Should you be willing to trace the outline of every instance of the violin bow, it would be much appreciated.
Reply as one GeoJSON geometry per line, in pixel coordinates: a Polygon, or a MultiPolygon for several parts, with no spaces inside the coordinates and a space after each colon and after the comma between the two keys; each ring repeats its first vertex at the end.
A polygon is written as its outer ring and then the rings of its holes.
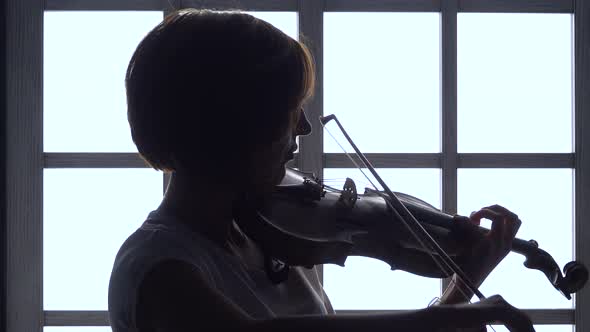
{"type": "MultiPolygon", "coordinates": [[[[450,270],[455,273],[463,284],[475,295],[481,300],[486,298],[484,296],[462,270],[454,261],[439,245],[413,215],[390,189],[378,174],[370,162],[352,140],[335,115],[332,114],[327,116],[320,116],[319,120],[323,127],[331,134],[325,126],[328,122],[333,120],[337,125],[362,162],[380,184],[384,190],[388,199],[385,200],[392,210],[395,215],[403,222],[405,226],[415,238],[418,243],[424,248],[441,270],[447,272],[450,270]],[[430,252],[429,247],[439,255],[438,259],[430,252]],[[447,269],[445,271],[444,265],[447,269]]],[[[463,291],[460,286],[459,289],[467,301],[471,301],[463,291]]],[[[360,168],[346,151],[345,152],[355,165],[360,168]]],[[[362,170],[360,170],[373,186],[375,186],[362,170]]]]}

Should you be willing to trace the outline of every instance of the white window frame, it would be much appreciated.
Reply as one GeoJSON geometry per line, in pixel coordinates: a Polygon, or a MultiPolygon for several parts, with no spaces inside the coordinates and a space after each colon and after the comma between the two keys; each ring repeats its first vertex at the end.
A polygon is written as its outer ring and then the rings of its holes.
{"type": "MultiPolygon", "coordinates": [[[[46,326],[108,326],[107,311],[43,311],[43,169],[48,168],[140,168],[145,166],[137,154],[129,153],[43,153],[43,15],[45,10],[168,10],[183,7],[234,8],[256,11],[294,11],[299,13],[299,29],[309,40],[317,62],[318,85],[315,97],[305,108],[314,128],[321,128],[317,117],[323,113],[323,12],[347,11],[412,12],[441,12],[442,70],[442,153],[376,153],[367,155],[376,167],[407,168],[438,168],[442,170],[443,210],[455,214],[457,207],[457,168],[568,168],[574,170],[575,259],[590,267],[590,224],[582,222],[590,213],[590,142],[590,111],[590,91],[590,2],[581,0],[282,0],[6,0],[6,91],[5,160],[4,205],[5,236],[3,277],[5,281],[5,327],[7,332],[39,332],[46,326]],[[457,153],[457,12],[521,12],[574,14],[575,75],[574,106],[574,153],[457,153]]],[[[343,154],[323,152],[323,131],[315,130],[312,135],[301,138],[296,163],[300,169],[321,175],[324,168],[346,168],[351,166],[343,154]]],[[[575,332],[588,331],[590,326],[590,300],[590,286],[575,294],[575,309],[555,309],[527,310],[535,324],[575,324],[575,332]]]]}

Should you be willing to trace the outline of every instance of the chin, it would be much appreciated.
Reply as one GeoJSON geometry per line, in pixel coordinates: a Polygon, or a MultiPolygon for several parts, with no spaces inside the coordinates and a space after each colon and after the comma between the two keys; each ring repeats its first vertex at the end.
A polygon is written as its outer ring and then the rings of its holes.
{"type": "Polygon", "coordinates": [[[275,190],[275,186],[281,183],[286,173],[286,169],[284,164],[279,167],[271,170],[269,169],[266,177],[261,178],[257,183],[255,179],[255,186],[259,189],[255,189],[255,190],[267,193],[273,192],[275,190]]]}
{"type": "Polygon", "coordinates": [[[286,166],[284,163],[280,168],[278,172],[277,171],[277,175],[275,178],[275,184],[280,184],[280,183],[284,177],[286,173],[286,166]]]}

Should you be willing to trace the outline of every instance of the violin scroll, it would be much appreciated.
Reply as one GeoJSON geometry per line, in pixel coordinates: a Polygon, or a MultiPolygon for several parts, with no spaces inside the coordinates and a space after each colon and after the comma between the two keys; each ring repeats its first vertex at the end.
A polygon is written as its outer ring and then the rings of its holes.
{"type": "Polygon", "coordinates": [[[571,261],[564,266],[563,270],[564,276],[558,288],[568,299],[572,298],[568,294],[574,293],[578,291],[585,285],[588,280],[588,269],[582,264],[576,261],[571,261]]]}
{"type": "Polygon", "coordinates": [[[514,239],[512,246],[512,251],[524,255],[526,259],[523,264],[526,268],[542,271],[552,285],[569,300],[571,299],[571,294],[576,292],[582,288],[588,280],[589,275],[586,267],[581,263],[576,261],[572,261],[566,264],[563,268],[563,276],[559,266],[551,255],[544,250],[539,248],[537,241],[533,240],[526,241],[519,239],[514,239]]]}
{"type": "Polygon", "coordinates": [[[550,254],[543,250],[536,247],[522,248],[515,242],[515,247],[518,247],[514,251],[525,255],[526,259],[523,265],[528,268],[538,270],[544,273],[547,278],[552,285],[569,300],[571,299],[571,294],[576,292],[584,286],[588,279],[588,270],[583,264],[573,261],[566,264],[563,269],[563,276],[558,265],[550,254]]]}

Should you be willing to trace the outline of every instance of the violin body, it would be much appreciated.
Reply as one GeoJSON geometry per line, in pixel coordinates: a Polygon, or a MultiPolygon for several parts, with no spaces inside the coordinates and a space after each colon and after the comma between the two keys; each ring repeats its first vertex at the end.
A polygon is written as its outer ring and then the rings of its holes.
{"type": "MultiPolygon", "coordinates": [[[[430,255],[436,256],[436,252],[427,252],[423,245],[417,242],[399,215],[388,205],[382,192],[366,189],[363,194],[358,194],[353,181],[348,178],[342,191],[325,186],[313,175],[287,168],[284,178],[271,195],[244,203],[236,209],[236,221],[245,232],[258,243],[267,255],[289,266],[311,266],[319,264],[336,264],[343,267],[348,256],[362,256],[378,259],[389,264],[392,270],[399,269],[425,277],[444,278],[451,276],[452,272],[443,272],[430,255]]],[[[467,218],[447,214],[419,199],[403,193],[395,193],[398,198],[428,232],[449,255],[457,260],[467,244],[487,234],[487,229],[464,222],[458,222],[455,218],[467,218]]],[[[556,289],[570,300],[572,294],[582,288],[588,279],[587,269],[579,262],[570,262],[564,268],[565,276],[561,274],[560,268],[548,253],[538,248],[536,241],[515,239],[511,250],[526,256],[524,266],[542,271],[556,289]]]]}

